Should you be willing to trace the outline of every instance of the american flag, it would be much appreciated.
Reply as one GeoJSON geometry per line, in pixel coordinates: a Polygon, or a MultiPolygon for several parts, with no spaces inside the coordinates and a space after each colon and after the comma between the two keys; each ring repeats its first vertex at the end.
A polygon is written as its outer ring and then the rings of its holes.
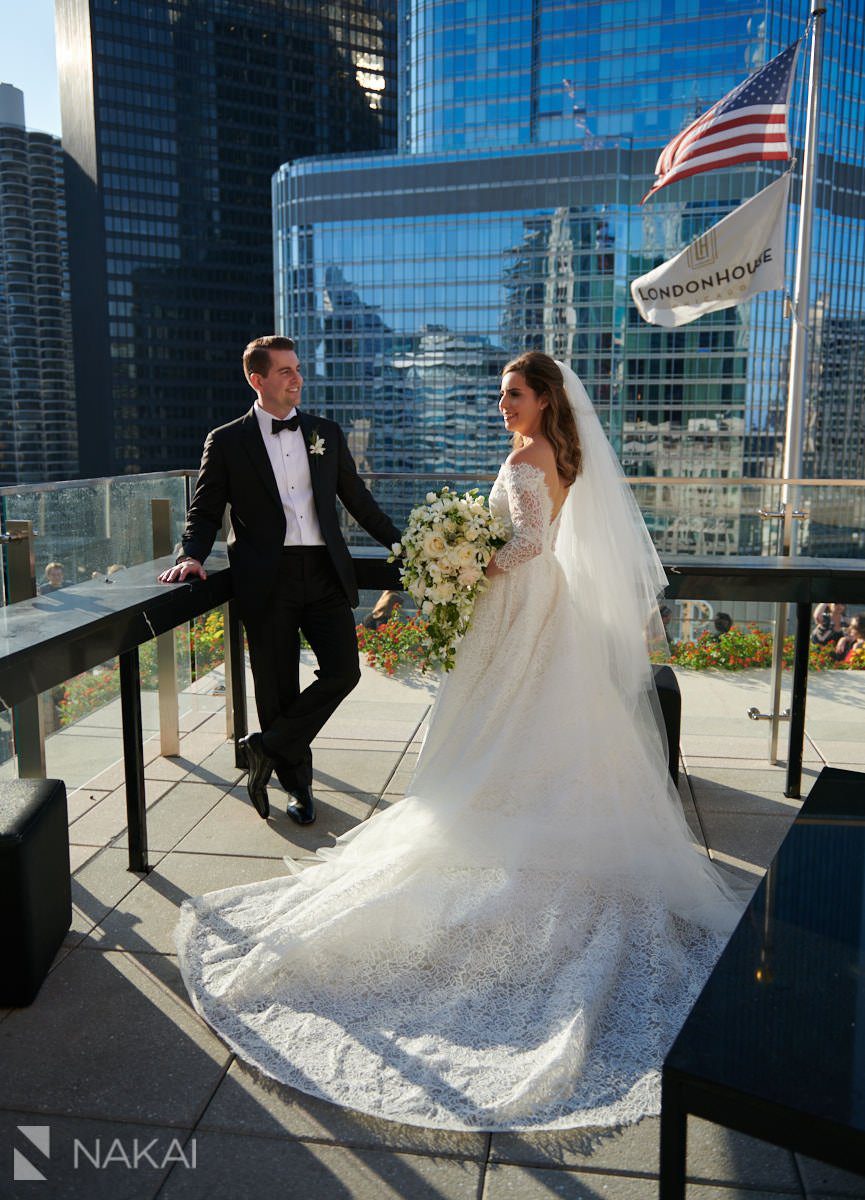
{"type": "Polygon", "coordinates": [[[799,45],[797,41],[735,88],[673,139],[662,152],[655,167],[656,181],[641,203],[665,185],[698,173],[754,160],[785,160],[791,158],[786,123],[788,103],[799,45]]]}

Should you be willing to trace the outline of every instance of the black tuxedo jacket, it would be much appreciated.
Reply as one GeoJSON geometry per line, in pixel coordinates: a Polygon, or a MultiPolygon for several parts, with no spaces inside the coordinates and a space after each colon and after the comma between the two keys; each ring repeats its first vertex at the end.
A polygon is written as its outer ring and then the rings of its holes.
{"type": "MultiPolygon", "coordinates": [[[[182,540],[183,554],[204,562],[221,528],[226,503],[230,506],[231,527],[227,549],[241,616],[252,619],[267,607],[275,591],[286,525],[281,499],[253,406],[244,416],[210,432],[206,438],[198,481],[188,512],[182,540]]],[[[313,496],[323,538],[350,605],[358,605],[357,585],[350,553],[340,530],[336,502],[337,496],[356,521],[376,540],[388,548],[402,537],[389,517],[382,511],[359,476],[342,431],[336,422],[300,411],[300,426],[309,459],[313,496]],[[310,440],[324,441],[323,454],[310,453],[310,440]]]]}

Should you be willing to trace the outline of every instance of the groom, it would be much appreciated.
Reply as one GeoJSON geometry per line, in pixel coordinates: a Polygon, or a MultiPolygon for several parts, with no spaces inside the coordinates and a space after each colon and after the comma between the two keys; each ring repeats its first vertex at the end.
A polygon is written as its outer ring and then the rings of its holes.
{"type": "Polygon", "coordinates": [[[195,576],[207,578],[203,564],[220,530],[226,503],[231,507],[228,549],[235,594],[246,631],[261,731],[240,740],[246,751],[250,799],[263,819],[270,815],[267,785],[274,770],[289,794],[287,814],[302,825],[315,820],[310,743],[360,677],[353,607],[359,603],[351,558],[340,529],[336,497],[367,532],[389,548],[401,535],[359,478],[342,430],[335,422],[299,411],[303,380],[293,340],[276,335],[257,338],[247,346],[243,356],[244,373],[257,398],[246,415],[207,434],[197,485],[188,511],[178,563],[158,577],[163,582],[181,582],[195,576]],[[316,680],[301,692],[299,680],[300,633],[304,634],[317,658],[316,680]]]}

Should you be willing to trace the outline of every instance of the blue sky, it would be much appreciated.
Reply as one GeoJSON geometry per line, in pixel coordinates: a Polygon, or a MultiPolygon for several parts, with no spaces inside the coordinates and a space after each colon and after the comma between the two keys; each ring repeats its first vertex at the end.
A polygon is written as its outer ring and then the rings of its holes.
{"type": "Polygon", "coordinates": [[[31,129],[47,131],[59,136],[61,132],[56,66],[53,0],[12,0],[0,0],[0,82],[13,84],[24,92],[26,126],[31,129]]]}

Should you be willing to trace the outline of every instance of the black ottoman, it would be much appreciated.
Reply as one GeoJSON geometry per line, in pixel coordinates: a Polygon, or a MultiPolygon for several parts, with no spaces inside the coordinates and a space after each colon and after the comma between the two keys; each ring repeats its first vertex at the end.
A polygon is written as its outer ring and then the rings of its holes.
{"type": "Polygon", "coordinates": [[[655,684],[658,695],[669,749],[669,771],[674,784],[678,785],[679,767],[679,750],[681,719],[681,694],[675,673],[668,664],[653,666],[655,684]]]}
{"type": "Polygon", "coordinates": [[[3,960],[0,975],[0,1006],[12,1007],[28,1005],[34,999],[71,924],[71,889],[66,792],[63,780],[16,780],[0,783],[0,919],[3,931],[3,960]]]}

